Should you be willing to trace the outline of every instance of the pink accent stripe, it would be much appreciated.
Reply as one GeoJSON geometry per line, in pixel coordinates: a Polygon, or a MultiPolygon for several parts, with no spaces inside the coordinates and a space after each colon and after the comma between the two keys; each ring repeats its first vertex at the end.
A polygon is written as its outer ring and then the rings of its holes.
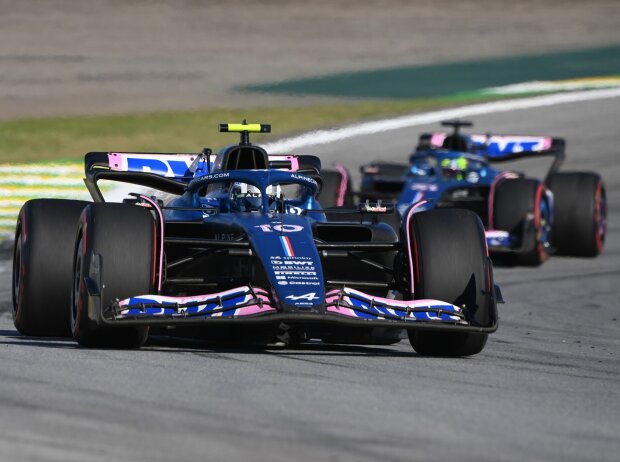
{"type": "MultiPolygon", "coordinates": [[[[183,304],[195,302],[199,303],[211,299],[219,297],[226,297],[237,293],[240,295],[251,292],[249,286],[241,286],[239,287],[220,292],[190,296],[182,296],[178,297],[174,296],[167,296],[151,294],[143,294],[130,297],[119,302],[119,306],[127,305],[131,298],[148,298],[158,303],[166,302],[183,304]]],[[[265,290],[260,288],[253,288],[254,293],[261,299],[269,303],[269,299],[265,290]]]]}
{"type": "Polygon", "coordinates": [[[158,215],[159,219],[158,219],[160,226],[160,243],[159,262],[158,267],[159,265],[158,285],[157,287],[158,293],[161,293],[162,284],[163,264],[164,242],[164,220],[162,211],[158,203],[147,196],[141,194],[139,197],[149,203],[156,211],[158,215]]]}
{"type": "Polygon", "coordinates": [[[428,202],[429,201],[424,200],[414,204],[411,208],[410,208],[406,218],[406,234],[408,253],[409,262],[410,278],[410,289],[412,296],[414,293],[414,274],[411,245],[410,232],[409,223],[410,225],[410,219],[414,212],[416,208],[428,202]]]}
{"type": "Polygon", "coordinates": [[[355,310],[346,306],[337,305],[339,298],[347,304],[352,305],[350,296],[355,296],[356,299],[370,302],[371,300],[381,305],[386,309],[391,310],[408,308],[412,309],[417,308],[423,308],[431,306],[444,306],[447,308],[451,308],[457,313],[461,313],[462,309],[459,307],[444,301],[433,299],[407,300],[396,300],[377,297],[346,287],[341,290],[337,289],[331,291],[326,294],[326,310],[346,316],[351,317],[359,317],[355,310]]]}
{"type": "Polygon", "coordinates": [[[109,153],[108,156],[109,167],[114,170],[124,170],[123,163],[123,159],[121,154],[117,153],[109,153]]]}
{"type": "MultiPolygon", "coordinates": [[[[175,177],[174,173],[170,169],[170,165],[166,162],[171,161],[183,161],[188,168],[195,159],[197,155],[195,154],[179,153],[134,153],[112,152],[108,154],[108,164],[111,169],[117,171],[128,171],[127,159],[151,159],[161,161],[166,165],[167,171],[163,176],[170,177],[175,177]]],[[[211,155],[209,161],[215,158],[211,155]]]]}
{"type": "Polygon", "coordinates": [[[335,167],[341,175],[341,181],[338,190],[338,195],[336,201],[336,206],[343,206],[345,202],[345,199],[348,185],[349,177],[348,171],[345,167],[340,164],[336,164],[335,167]]]}
{"type": "Polygon", "coordinates": [[[297,156],[295,155],[270,155],[268,156],[269,160],[280,161],[287,161],[291,162],[291,166],[290,171],[291,171],[295,172],[299,170],[299,161],[297,156]]]}
{"type": "MultiPolygon", "coordinates": [[[[331,312],[337,313],[345,316],[352,317],[357,317],[357,316],[354,310],[350,308],[342,306],[337,306],[336,303],[339,297],[337,296],[333,296],[326,299],[326,311],[331,312]]],[[[332,293],[334,292],[329,292],[332,293]]]]}
{"type": "MultiPolygon", "coordinates": [[[[267,303],[262,305],[263,306],[257,305],[253,305],[240,308],[235,311],[235,316],[247,316],[260,313],[271,311],[276,311],[274,307],[273,307],[267,303]]],[[[259,298],[263,299],[262,297],[259,298]]]]}
{"type": "Polygon", "coordinates": [[[432,133],[430,143],[431,141],[431,146],[436,147],[441,147],[446,137],[446,133],[440,132],[434,132],[436,133],[432,133]]]}
{"type": "Polygon", "coordinates": [[[347,287],[344,287],[342,290],[338,289],[332,290],[326,294],[326,305],[333,301],[337,300],[338,296],[342,291],[346,294],[356,295],[359,298],[371,300],[383,305],[387,308],[394,307],[401,308],[410,307],[422,307],[430,305],[444,305],[454,307],[456,311],[461,311],[461,308],[455,306],[447,302],[435,299],[398,300],[379,297],[367,294],[358,290],[347,287]]]}
{"type": "Polygon", "coordinates": [[[497,186],[501,180],[508,179],[514,179],[519,178],[519,175],[513,172],[505,171],[496,176],[491,184],[490,188],[488,204],[488,217],[487,221],[488,223],[487,227],[492,230],[494,227],[494,213],[495,191],[497,186]]]}

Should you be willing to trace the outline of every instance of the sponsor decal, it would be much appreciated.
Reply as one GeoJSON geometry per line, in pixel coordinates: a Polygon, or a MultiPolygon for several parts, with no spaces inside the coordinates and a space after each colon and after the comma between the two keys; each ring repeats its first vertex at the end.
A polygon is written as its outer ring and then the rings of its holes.
{"type": "MultiPolygon", "coordinates": [[[[481,134],[472,134],[468,136],[472,145],[478,147],[484,147],[484,151],[489,154],[504,154],[524,152],[535,152],[547,150],[551,147],[552,138],[548,137],[534,136],[504,135],[494,135],[490,136],[481,134]]],[[[434,133],[431,138],[431,145],[440,148],[446,136],[445,133],[434,133]]]]}
{"type": "Polygon", "coordinates": [[[291,174],[291,178],[302,180],[313,185],[318,186],[317,182],[313,179],[312,178],[301,175],[295,174],[291,174]]]}
{"type": "Polygon", "coordinates": [[[161,176],[170,177],[191,177],[192,173],[190,169],[191,162],[194,160],[194,156],[171,155],[151,154],[117,153],[109,153],[108,158],[110,167],[115,170],[119,170],[140,172],[153,173],[161,176]]]}
{"type": "Polygon", "coordinates": [[[235,235],[232,233],[217,233],[213,235],[213,239],[217,240],[230,241],[234,240],[235,239],[235,235]]]}
{"type": "Polygon", "coordinates": [[[278,284],[283,285],[289,284],[294,285],[302,285],[317,286],[321,286],[320,282],[304,281],[278,281],[278,284]]]}
{"type": "Polygon", "coordinates": [[[230,173],[224,172],[226,173],[217,173],[206,175],[201,178],[205,181],[207,181],[213,179],[227,178],[230,177],[230,173]]]}
{"type": "Polygon", "coordinates": [[[486,145],[486,152],[491,154],[496,153],[506,154],[511,153],[538,151],[542,151],[551,148],[551,138],[547,137],[525,136],[501,136],[497,135],[489,137],[485,135],[471,135],[472,144],[476,146],[482,146],[486,145]]]}
{"type": "Polygon", "coordinates": [[[436,191],[438,190],[438,186],[434,184],[418,183],[413,183],[410,187],[411,190],[418,191],[436,191]]]}
{"type": "MultiPolygon", "coordinates": [[[[320,279],[317,274],[316,269],[316,265],[311,257],[301,256],[287,256],[282,257],[278,256],[271,256],[270,260],[275,278],[278,282],[285,281],[290,285],[306,285],[321,286],[320,279]]],[[[281,242],[286,241],[286,236],[279,236],[281,242]]]]}
{"type": "Polygon", "coordinates": [[[294,301],[303,300],[311,301],[313,300],[317,300],[321,297],[316,296],[316,292],[311,292],[306,294],[300,295],[290,295],[284,298],[294,301]]]}
{"type": "Polygon", "coordinates": [[[287,205],[286,208],[286,212],[287,214],[296,215],[302,215],[304,210],[300,207],[287,205]]]}
{"type": "Polygon", "coordinates": [[[277,275],[289,275],[308,276],[315,276],[317,272],[311,271],[275,271],[273,272],[277,275]]]}
{"type": "Polygon", "coordinates": [[[320,297],[316,296],[316,292],[305,293],[307,294],[297,295],[292,294],[284,298],[291,301],[292,301],[293,305],[298,306],[309,306],[309,307],[313,306],[312,301],[320,299],[320,297]]]}

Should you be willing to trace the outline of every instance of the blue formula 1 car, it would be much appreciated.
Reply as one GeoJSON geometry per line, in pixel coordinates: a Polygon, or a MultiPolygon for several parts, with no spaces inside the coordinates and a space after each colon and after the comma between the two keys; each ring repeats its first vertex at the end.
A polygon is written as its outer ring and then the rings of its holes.
{"type": "Polygon", "coordinates": [[[360,192],[361,198],[390,199],[397,201],[396,210],[403,216],[411,204],[423,202],[417,210],[456,208],[474,211],[481,219],[485,227],[487,243],[492,256],[506,263],[538,266],[552,254],[594,257],[602,251],[606,232],[606,203],[605,190],[601,177],[593,172],[559,172],[559,168],[565,157],[565,143],[563,139],[539,136],[504,136],[485,134],[460,134],[460,127],[471,126],[470,121],[443,121],[444,126],[453,126],[453,133],[438,132],[422,134],[416,149],[410,157],[409,165],[375,162],[362,167],[362,181],[360,192]],[[544,180],[529,178],[518,172],[498,170],[492,166],[496,163],[527,158],[539,158],[547,155],[554,159],[544,180]]]}
{"type": "MultiPolygon", "coordinates": [[[[249,141],[249,133],[270,131],[268,124],[221,124],[220,131],[241,133],[241,143],[228,146],[214,156],[207,148],[198,154],[113,153],[91,152],[85,156],[85,182],[95,202],[49,199],[26,201],[17,221],[13,274],[14,324],[24,335],[72,335],[80,345],[95,347],[140,347],[150,333],[197,337],[209,340],[293,345],[313,338],[332,343],[389,344],[398,342],[404,329],[418,354],[462,356],[480,353],[489,334],[497,328],[496,304],[502,297],[493,282],[492,266],[486,250],[483,228],[474,213],[463,210],[435,210],[416,214],[412,205],[398,232],[375,218],[388,210],[367,203],[355,210],[357,221],[329,220],[316,198],[321,186],[321,164],[316,156],[272,155],[249,141]],[[151,192],[133,192],[120,203],[106,202],[100,186],[103,179],[145,187],[151,192]]],[[[327,211],[333,217],[344,210],[327,211]]]]}

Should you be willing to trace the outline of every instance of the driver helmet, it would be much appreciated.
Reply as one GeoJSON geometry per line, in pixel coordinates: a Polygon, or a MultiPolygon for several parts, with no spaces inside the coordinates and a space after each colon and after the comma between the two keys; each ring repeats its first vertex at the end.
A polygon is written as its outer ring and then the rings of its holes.
{"type": "Polygon", "coordinates": [[[233,210],[246,212],[251,211],[260,210],[262,202],[262,195],[260,190],[258,187],[245,183],[234,183],[230,189],[230,194],[231,206],[233,210]]]}
{"type": "MultiPolygon", "coordinates": [[[[260,189],[253,185],[239,182],[232,185],[230,189],[231,208],[236,211],[248,212],[261,210],[262,204],[262,194],[260,189]]],[[[281,189],[279,185],[275,186],[269,185],[266,190],[270,210],[276,210],[278,205],[281,194],[281,189]]]]}
{"type": "Polygon", "coordinates": [[[468,166],[468,160],[463,156],[455,158],[446,158],[442,159],[441,164],[441,170],[443,178],[448,178],[460,180],[464,179],[468,166]]]}
{"type": "Polygon", "coordinates": [[[437,161],[434,157],[428,156],[412,156],[411,160],[410,173],[419,176],[425,176],[429,177],[435,175],[437,165],[437,161]]]}

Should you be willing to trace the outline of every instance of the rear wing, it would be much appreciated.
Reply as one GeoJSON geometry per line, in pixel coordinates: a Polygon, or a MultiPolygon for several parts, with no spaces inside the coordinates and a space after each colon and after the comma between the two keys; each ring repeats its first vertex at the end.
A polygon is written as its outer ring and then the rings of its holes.
{"type": "Polygon", "coordinates": [[[554,158],[548,174],[557,172],[565,157],[565,139],[543,136],[500,135],[478,134],[455,135],[443,132],[435,132],[433,133],[425,133],[420,136],[419,143],[416,149],[418,151],[432,149],[446,149],[462,151],[483,156],[490,162],[498,162],[509,161],[526,158],[549,156],[554,158]]]}
{"type": "MultiPolygon", "coordinates": [[[[119,152],[90,152],[85,155],[85,183],[93,199],[102,203],[104,199],[97,182],[104,179],[134,184],[177,195],[183,194],[192,179],[212,173],[216,157],[208,148],[201,153],[141,153],[119,152]]],[[[321,164],[317,157],[308,155],[279,154],[268,156],[269,168],[304,173],[314,176],[320,174],[321,164]]]]}

